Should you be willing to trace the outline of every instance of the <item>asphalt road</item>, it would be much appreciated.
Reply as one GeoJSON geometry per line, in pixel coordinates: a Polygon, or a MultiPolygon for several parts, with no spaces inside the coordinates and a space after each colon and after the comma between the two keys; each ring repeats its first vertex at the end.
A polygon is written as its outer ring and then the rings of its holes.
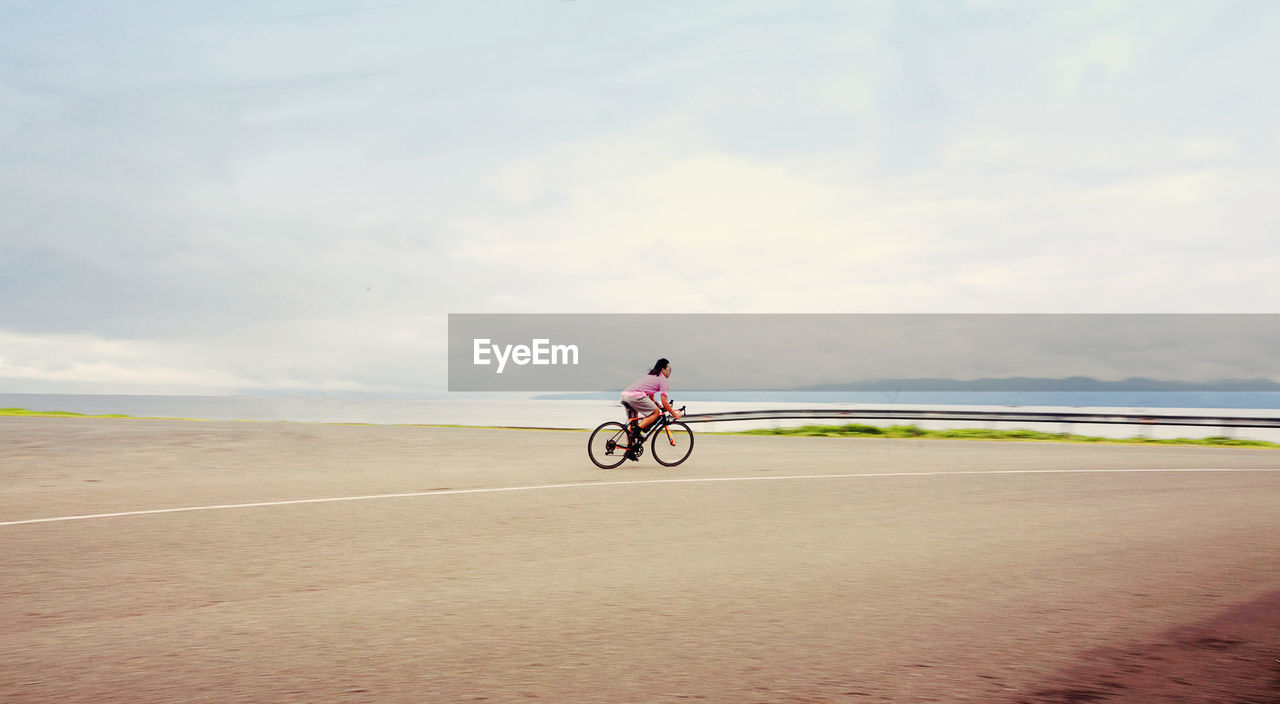
{"type": "Polygon", "coordinates": [[[692,458],[679,468],[661,468],[650,458],[605,472],[586,460],[586,433],[436,428],[0,417],[0,702],[825,702],[1276,701],[1280,681],[1280,450],[699,435],[692,458]]]}

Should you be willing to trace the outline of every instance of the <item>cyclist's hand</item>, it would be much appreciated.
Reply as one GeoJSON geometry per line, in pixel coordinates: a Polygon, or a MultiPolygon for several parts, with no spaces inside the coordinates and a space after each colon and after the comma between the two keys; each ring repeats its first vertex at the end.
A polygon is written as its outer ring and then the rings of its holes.
{"type": "Polygon", "coordinates": [[[673,416],[676,420],[677,419],[681,418],[683,414],[681,411],[677,410],[673,410],[673,416]]]}

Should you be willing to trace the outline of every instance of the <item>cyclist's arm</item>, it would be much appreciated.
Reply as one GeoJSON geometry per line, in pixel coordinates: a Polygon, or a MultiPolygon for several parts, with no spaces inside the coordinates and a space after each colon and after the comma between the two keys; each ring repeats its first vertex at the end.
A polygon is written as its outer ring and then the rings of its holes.
{"type": "Polygon", "coordinates": [[[666,394],[660,394],[660,400],[656,399],[661,407],[668,413],[677,419],[681,417],[681,413],[677,410],[673,409],[666,394]]]}

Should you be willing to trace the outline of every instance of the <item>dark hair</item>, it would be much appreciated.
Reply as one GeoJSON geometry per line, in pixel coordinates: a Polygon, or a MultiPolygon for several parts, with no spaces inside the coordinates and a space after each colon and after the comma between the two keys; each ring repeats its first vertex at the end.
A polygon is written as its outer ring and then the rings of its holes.
{"type": "Polygon", "coordinates": [[[669,365],[669,361],[665,358],[659,358],[653,367],[648,373],[648,375],[657,375],[665,368],[669,365]]]}

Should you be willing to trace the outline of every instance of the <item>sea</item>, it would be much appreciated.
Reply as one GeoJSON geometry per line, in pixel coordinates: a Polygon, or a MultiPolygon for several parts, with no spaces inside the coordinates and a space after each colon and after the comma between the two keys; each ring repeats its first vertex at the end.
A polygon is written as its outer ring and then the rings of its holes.
{"type": "MultiPolygon", "coordinates": [[[[252,395],[125,395],[0,393],[0,407],[88,414],[119,414],[137,417],[308,423],[338,423],[589,429],[605,421],[623,419],[623,411],[612,394],[560,394],[548,395],[435,393],[410,396],[252,395]]],[[[1057,411],[1181,415],[1280,418],[1280,392],[786,392],[690,393],[677,400],[691,414],[770,410],[834,409],[921,409],[1057,411]]],[[[1222,436],[1280,442],[1280,429],[1145,425],[926,421],[915,424],[929,430],[955,427],[1018,428],[1115,438],[1142,436],[1158,438],[1222,436]]],[[[803,425],[807,421],[791,419],[697,423],[694,432],[718,432],[803,425]]],[[[907,423],[887,420],[858,422],[883,426],[907,423]]],[[[814,424],[838,423],[832,420],[813,420],[814,424]]]]}

